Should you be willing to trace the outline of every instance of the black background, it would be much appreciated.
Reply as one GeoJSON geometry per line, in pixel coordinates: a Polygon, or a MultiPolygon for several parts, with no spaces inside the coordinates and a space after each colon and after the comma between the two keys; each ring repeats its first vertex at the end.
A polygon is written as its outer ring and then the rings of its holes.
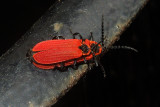
{"type": "MultiPolygon", "coordinates": [[[[103,75],[99,68],[95,68],[79,81],[77,85],[72,88],[68,93],[55,104],[55,107],[98,107],[96,106],[105,107],[160,107],[160,88],[158,88],[160,84],[159,74],[160,70],[160,53],[159,49],[160,43],[159,35],[160,27],[160,0],[150,0],[143,10],[138,14],[136,18],[128,29],[122,34],[121,39],[114,45],[125,45],[130,46],[135,48],[140,52],[136,53],[130,50],[122,50],[124,49],[116,50],[111,50],[103,57],[101,61],[107,73],[107,77],[103,79],[103,75]]],[[[18,0],[11,2],[1,3],[2,7],[1,12],[1,31],[0,35],[1,40],[0,45],[0,56],[4,53],[25,33],[33,24],[54,2],[53,0],[38,1],[32,0],[18,0]]]]}

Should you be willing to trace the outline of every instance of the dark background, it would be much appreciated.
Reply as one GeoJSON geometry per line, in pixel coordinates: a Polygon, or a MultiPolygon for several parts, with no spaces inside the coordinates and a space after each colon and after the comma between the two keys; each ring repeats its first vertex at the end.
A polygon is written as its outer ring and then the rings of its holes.
{"type": "MultiPolygon", "coordinates": [[[[158,88],[160,84],[159,74],[160,68],[160,53],[159,49],[160,43],[159,35],[160,27],[160,16],[159,18],[160,10],[160,0],[150,0],[143,10],[138,14],[136,18],[128,29],[122,34],[121,39],[114,45],[125,45],[130,46],[135,48],[140,52],[136,53],[130,50],[126,50],[122,49],[118,50],[110,50],[101,60],[102,64],[105,68],[107,74],[107,78],[103,78],[102,71],[98,70],[101,68],[96,68],[89,72],[88,72],[86,76],[79,81],[77,85],[72,88],[68,93],[55,104],[55,107],[98,107],[96,106],[103,107],[160,107],[160,88],[158,88]]],[[[25,33],[42,14],[55,2],[52,0],[39,1],[31,0],[17,0],[12,2],[1,3],[1,9],[1,31],[0,35],[1,39],[0,46],[0,56],[4,53],[25,33]]]]}

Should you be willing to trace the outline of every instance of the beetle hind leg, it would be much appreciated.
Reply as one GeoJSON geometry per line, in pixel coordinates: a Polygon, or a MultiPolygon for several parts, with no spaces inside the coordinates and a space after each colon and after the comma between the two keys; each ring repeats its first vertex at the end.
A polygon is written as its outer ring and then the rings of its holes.
{"type": "Polygon", "coordinates": [[[62,36],[54,36],[52,39],[52,40],[61,39],[66,39],[62,36]]]}
{"type": "Polygon", "coordinates": [[[26,54],[27,59],[32,63],[34,60],[32,56],[33,56],[33,53],[31,49],[29,49],[26,54]]]}
{"type": "Polygon", "coordinates": [[[73,69],[76,70],[78,69],[77,65],[77,61],[75,60],[74,59],[73,69]]]}
{"type": "Polygon", "coordinates": [[[61,71],[65,71],[66,70],[66,66],[65,68],[63,61],[61,64],[60,62],[60,69],[61,71]]]}

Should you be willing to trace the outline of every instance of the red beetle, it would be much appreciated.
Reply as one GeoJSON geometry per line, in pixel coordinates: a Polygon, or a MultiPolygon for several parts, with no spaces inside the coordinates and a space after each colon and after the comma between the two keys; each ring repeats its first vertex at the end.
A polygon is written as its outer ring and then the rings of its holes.
{"type": "Polygon", "coordinates": [[[98,55],[102,53],[102,46],[98,43],[92,40],[93,39],[92,32],[91,35],[91,40],[85,39],[83,39],[81,35],[78,33],[74,33],[73,36],[75,38],[71,39],[65,39],[61,36],[56,36],[52,39],[54,40],[49,40],[43,41],[35,45],[31,51],[30,49],[29,55],[31,58],[32,63],[37,67],[43,69],[53,69],[56,67],[63,69],[64,69],[64,67],[73,65],[74,68],[76,68],[76,63],[80,63],[84,61],[85,63],[98,55]],[[81,38],[79,39],[75,39],[76,34],[77,35],[81,38]]]}

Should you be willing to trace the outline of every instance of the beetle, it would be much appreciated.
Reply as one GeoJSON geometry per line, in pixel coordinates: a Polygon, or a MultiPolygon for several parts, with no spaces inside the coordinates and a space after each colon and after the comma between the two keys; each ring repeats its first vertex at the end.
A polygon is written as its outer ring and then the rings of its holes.
{"type": "Polygon", "coordinates": [[[58,67],[62,69],[67,66],[73,65],[74,68],[76,68],[76,64],[84,61],[85,63],[89,60],[98,55],[101,54],[102,50],[102,46],[96,42],[91,40],[85,39],[65,39],[67,40],[62,39],[59,39],[55,40],[51,40],[43,41],[35,45],[33,48],[30,52],[32,53],[32,63],[37,67],[43,69],[53,69],[56,67],[58,67]]]}
{"type": "Polygon", "coordinates": [[[50,69],[59,68],[62,70],[63,70],[68,66],[73,66],[74,69],[77,69],[77,63],[81,63],[84,62],[86,63],[92,61],[90,60],[94,60],[97,66],[98,66],[97,56],[101,54],[104,48],[104,42],[103,44],[104,39],[104,35],[103,18],[103,14],[102,17],[102,40],[98,43],[99,42],[94,41],[92,34],[92,32],[90,32],[90,36],[89,39],[83,39],[82,35],[79,33],[72,33],[72,32],[70,29],[70,31],[72,34],[73,38],[74,39],[66,39],[62,36],[54,36],[52,40],[48,40],[37,43],[32,49],[31,48],[27,54],[27,56],[33,64],[37,67],[41,69],[50,69]],[[76,36],[79,36],[79,39],[76,39],[76,36]],[[102,41],[102,44],[99,44],[101,43],[102,41]]]}
{"type": "MultiPolygon", "coordinates": [[[[88,63],[86,62],[94,58],[102,53],[102,46],[98,43],[92,40],[86,39],[82,39],[82,37],[79,33],[75,33],[72,35],[79,35],[81,39],[74,39],[76,38],[70,39],[56,39],[43,41],[35,45],[32,49],[28,54],[30,54],[29,57],[31,54],[31,62],[37,67],[43,69],[53,69],[56,67],[63,69],[67,66],[73,65],[74,68],[76,68],[76,64],[79,63],[83,62],[88,63]]],[[[53,38],[59,38],[58,36],[56,37],[56,36],[53,38]]],[[[92,34],[91,37],[92,39],[92,34]]]]}

